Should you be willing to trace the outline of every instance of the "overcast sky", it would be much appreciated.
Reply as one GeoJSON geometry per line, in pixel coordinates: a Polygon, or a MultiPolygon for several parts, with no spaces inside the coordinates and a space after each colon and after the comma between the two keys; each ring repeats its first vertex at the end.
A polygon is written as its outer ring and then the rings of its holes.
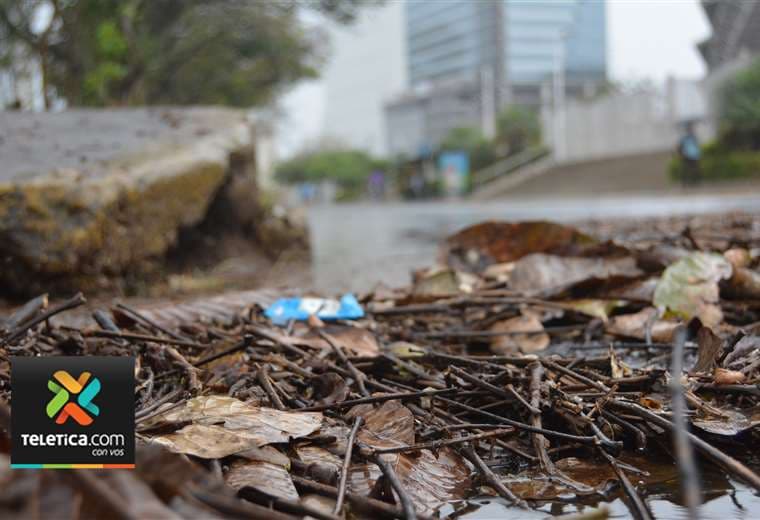
{"type": "MultiPolygon", "coordinates": [[[[670,75],[689,78],[698,78],[704,75],[705,67],[694,44],[710,35],[710,27],[698,0],[608,0],[607,18],[609,75],[611,79],[626,82],[648,79],[660,84],[670,75]]],[[[324,87],[318,82],[309,82],[298,87],[284,98],[282,105],[286,112],[278,138],[278,148],[282,156],[290,155],[308,142],[317,139],[321,133],[324,108],[324,87]]]]}

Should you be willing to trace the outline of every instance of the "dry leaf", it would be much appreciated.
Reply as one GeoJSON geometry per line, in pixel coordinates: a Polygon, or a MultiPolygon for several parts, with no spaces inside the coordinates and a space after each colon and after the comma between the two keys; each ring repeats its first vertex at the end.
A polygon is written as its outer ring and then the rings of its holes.
{"type": "MultiPolygon", "coordinates": [[[[329,335],[330,339],[338,346],[349,351],[352,355],[374,357],[379,355],[379,346],[377,340],[372,332],[360,327],[333,325],[328,325],[321,331],[325,334],[329,335]]],[[[311,331],[301,337],[293,336],[284,336],[290,344],[297,345],[304,345],[313,348],[331,349],[330,345],[324,339],[314,332],[311,331]]]]}
{"type": "Polygon", "coordinates": [[[300,497],[287,470],[281,466],[267,462],[249,461],[234,462],[224,477],[226,483],[237,491],[245,487],[251,487],[271,496],[293,501],[298,501],[300,497]]]}
{"type": "Polygon", "coordinates": [[[715,384],[720,385],[740,384],[745,381],[746,377],[743,373],[738,371],[730,370],[719,368],[715,368],[713,375],[713,377],[715,384]]]}
{"type": "Polygon", "coordinates": [[[200,424],[191,424],[173,433],[162,435],[152,438],[151,442],[159,444],[174,452],[187,454],[207,459],[217,459],[245,451],[258,445],[257,440],[239,432],[228,430],[220,426],[200,424]]]}
{"type": "Polygon", "coordinates": [[[437,297],[459,293],[459,281],[456,272],[450,269],[436,269],[428,272],[415,281],[412,290],[412,298],[437,297]]]}
{"type": "Polygon", "coordinates": [[[526,294],[541,294],[545,296],[555,294],[576,284],[591,279],[604,279],[615,276],[620,277],[635,277],[641,275],[641,271],[636,267],[635,259],[631,257],[610,258],[564,257],[538,253],[526,256],[517,261],[509,279],[511,288],[526,294]]]}
{"type": "Polygon", "coordinates": [[[616,308],[624,305],[624,302],[616,300],[582,299],[577,300],[570,300],[561,302],[560,307],[601,319],[605,324],[608,320],[609,314],[616,308]]]}
{"type": "Polygon", "coordinates": [[[658,307],[685,319],[698,317],[705,326],[712,327],[718,326],[722,320],[722,311],[718,305],[719,299],[718,282],[731,277],[732,271],[731,264],[723,257],[714,253],[694,252],[688,256],[669,266],[664,272],[656,288],[653,303],[658,307]]]}
{"type": "Polygon", "coordinates": [[[732,350],[728,353],[723,361],[723,366],[727,367],[731,367],[732,365],[741,363],[742,359],[750,356],[760,348],[760,336],[756,336],[755,335],[742,337],[734,346],[732,350]]]}
{"type": "Polygon", "coordinates": [[[532,353],[544,350],[550,343],[550,336],[544,332],[543,325],[536,315],[532,313],[497,322],[490,327],[490,332],[502,332],[515,333],[525,331],[531,334],[512,334],[500,336],[496,336],[491,339],[491,352],[502,355],[510,355],[518,353],[532,353]]]}
{"type": "MultiPolygon", "coordinates": [[[[419,513],[430,514],[446,502],[465,498],[469,484],[470,469],[466,462],[454,451],[444,447],[434,453],[429,450],[422,450],[414,454],[392,454],[384,455],[391,464],[414,503],[419,513]]],[[[375,410],[371,405],[360,405],[351,409],[349,416],[362,416],[365,421],[357,436],[358,440],[374,448],[393,447],[415,443],[414,428],[414,417],[408,409],[397,401],[388,401],[375,410]]],[[[353,464],[349,474],[348,486],[352,492],[367,495],[381,474],[379,468],[374,464],[353,464]]]]}
{"type": "Polygon", "coordinates": [[[760,411],[757,406],[746,410],[739,410],[725,409],[725,407],[721,410],[722,416],[696,417],[692,418],[691,423],[698,428],[713,434],[728,436],[734,436],[760,425],[760,411]]]}
{"type": "Polygon", "coordinates": [[[654,410],[662,410],[663,406],[661,401],[653,398],[644,396],[639,399],[639,404],[649,409],[654,410]]]}
{"type": "Polygon", "coordinates": [[[694,372],[707,372],[714,368],[717,360],[721,355],[723,351],[723,341],[707,327],[701,327],[697,334],[697,341],[698,347],[697,360],[693,369],[694,372]]]}
{"type": "Polygon", "coordinates": [[[611,345],[609,351],[610,362],[611,370],[611,374],[613,378],[620,378],[632,375],[632,369],[619,360],[617,355],[611,345]]]}
{"type": "Polygon", "coordinates": [[[649,326],[652,341],[656,342],[669,343],[672,339],[673,333],[679,325],[679,323],[657,319],[657,310],[650,307],[642,310],[636,313],[616,316],[610,319],[606,327],[606,331],[612,334],[643,340],[647,338],[647,329],[649,326]]]}
{"type": "Polygon", "coordinates": [[[751,263],[751,256],[748,250],[743,248],[732,248],[724,251],[723,255],[734,268],[744,268],[748,267],[751,263]]]}
{"type": "Polygon", "coordinates": [[[225,396],[202,396],[188,400],[183,407],[159,415],[149,425],[154,426],[166,424],[191,422],[191,424],[174,433],[154,437],[153,441],[163,444],[173,451],[192,454],[205,458],[217,458],[272,443],[287,442],[292,438],[307,436],[321,427],[323,416],[318,412],[289,412],[251,405],[237,399],[225,396]],[[208,435],[211,440],[204,441],[204,435],[208,435]]]}
{"type": "Polygon", "coordinates": [[[325,323],[315,314],[310,314],[307,319],[307,323],[309,327],[314,328],[323,328],[325,327],[325,323]]]}
{"type": "Polygon", "coordinates": [[[532,253],[551,252],[572,253],[581,247],[596,243],[595,239],[582,233],[571,227],[544,221],[510,223],[506,222],[490,221],[471,226],[447,238],[442,250],[442,257],[452,268],[475,272],[481,272],[488,266],[495,263],[511,262],[532,253]]]}

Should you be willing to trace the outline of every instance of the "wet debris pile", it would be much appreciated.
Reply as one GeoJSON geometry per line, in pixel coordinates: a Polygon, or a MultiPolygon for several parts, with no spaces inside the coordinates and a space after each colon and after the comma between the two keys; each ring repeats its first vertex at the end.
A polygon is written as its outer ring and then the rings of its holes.
{"type": "Polygon", "coordinates": [[[650,229],[647,237],[622,232],[614,241],[602,241],[576,229],[545,222],[479,224],[450,237],[442,248],[439,266],[415,273],[412,285],[399,290],[381,286],[359,299],[366,316],[352,320],[324,321],[321,306],[304,321],[287,320],[277,326],[264,316],[273,295],[253,291],[174,305],[134,308],[123,304],[92,315],[97,326],[73,327],[55,323],[59,316],[85,303],[81,294],[53,306],[42,296],[27,303],[0,323],[0,399],[0,475],[0,515],[54,515],[59,518],[175,518],[179,517],[312,518],[366,517],[427,518],[467,512],[469,497],[498,496],[513,508],[536,508],[552,502],[598,501],[621,495],[634,517],[651,518],[646,502],[648,485],[680,478],[685,503],[696,510],[701,500],[697,467],[712,464],[760,492],[760,477],[742,461],[756,445],[760,367],[760,274],[757,270],[760,227],[751,217],[733,216],[711,224],[720,228],[650,229]],[[9,470],[10,356],[131,355],[136,357],[137,470],[133,471],[55,471],[9,470]],[[668,462],[655,468],[651,461],[659,456],[668,462]]]}

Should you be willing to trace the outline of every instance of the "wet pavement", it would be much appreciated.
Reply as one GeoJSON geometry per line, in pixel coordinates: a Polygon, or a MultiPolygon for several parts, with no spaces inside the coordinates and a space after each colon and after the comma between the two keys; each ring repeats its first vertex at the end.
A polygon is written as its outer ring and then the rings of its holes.
{"type": "Polygon", "coordinates": [[[593,219],[627,219],[695,214],[718,214],[730,211],[760,212],[760,191],[749,191],[744,194],[719,195],[633,196],[611,197],[508,199],[491,202],[439,201],[407,203],[364,203],[314,206],[307,210],[313,256],[313,277],[315,288],[330,293],[352,290],[357,291],[368,290],[381,280],[387,285],[396,286],[407,284],[411,270],[431,265],[437,253],[437,245],[441,239],[463,227],[488,219],[519,220],[548,219],[564,223],[593,219]]]}

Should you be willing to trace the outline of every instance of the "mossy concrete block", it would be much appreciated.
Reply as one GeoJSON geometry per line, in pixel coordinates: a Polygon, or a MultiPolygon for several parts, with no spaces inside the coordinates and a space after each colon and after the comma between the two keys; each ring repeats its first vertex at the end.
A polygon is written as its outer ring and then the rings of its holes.
{"type": "Polygon", "coordinates": [[[49,290],[91,290],[112,284],[116,278],[153,271],[175,241],[179,230],[200,223],[208,207],[229,176],[232,157],[253,157],[253,136],[244,112],[218,108],[158,109],[75,110],[57,114],[0,113],[0,159],[0,294],[27,295],[49,290]]]}

